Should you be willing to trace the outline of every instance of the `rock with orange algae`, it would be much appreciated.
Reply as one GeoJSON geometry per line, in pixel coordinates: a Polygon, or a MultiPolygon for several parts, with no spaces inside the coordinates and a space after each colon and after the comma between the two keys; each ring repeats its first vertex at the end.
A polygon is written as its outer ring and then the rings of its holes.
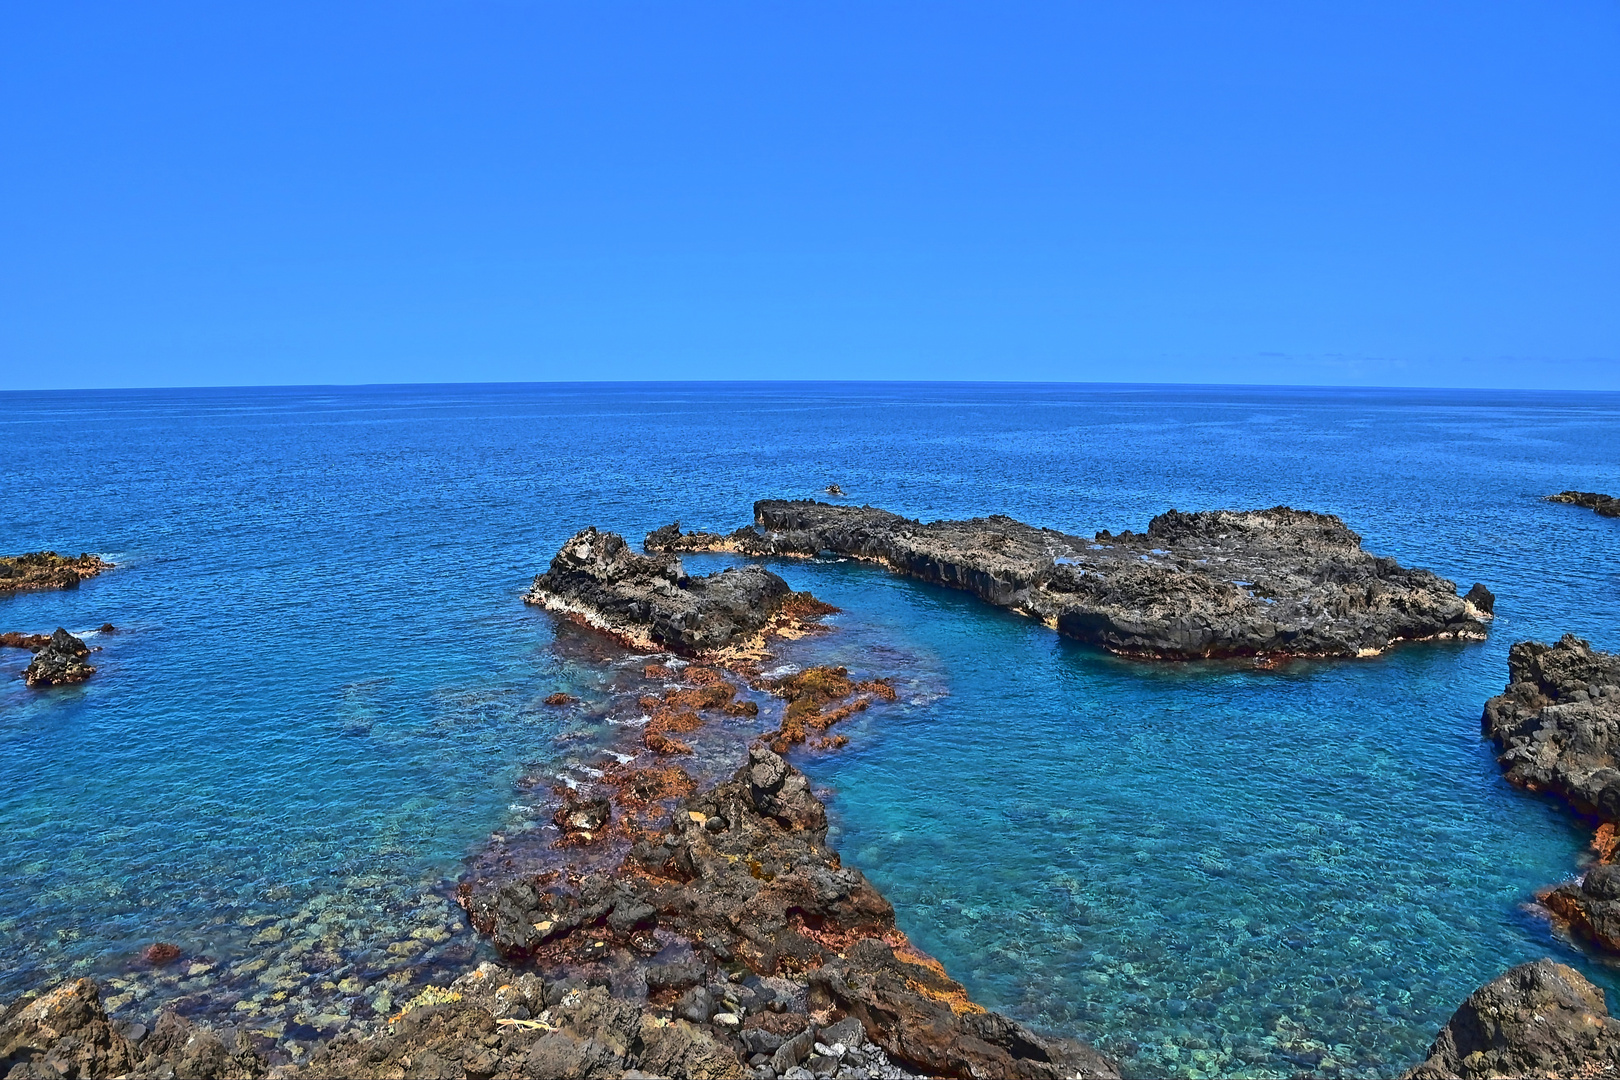
{"type": "Polygon", "coordinates": [[[1365,656],[1404,640],[1484,638],[1493,600],[1483,586],[1458,597],[1455,584],[1423,569],[1410,569],[1362,550],[1360,537],[1335,516],[1282,507],[1253,511],[1166,512],[1152,519],[1145,534],[1098,532],[1092,539],[1027,525],[1005,516],[924,523],[876,508],[766,499],[755,504],[755,524],[723,537],[710,533],[681,534],[667,526],[646,538],[649,551],[723,550],[749,555],[815,556],[827,552],[877,563],[903,574],[973,593],[989,603],[1038,619],[1063,634],[1125,656],[1160,659],[1236,656],[1365,656]]]}
{"type": "Polygon", "coordinates": [[[1405,1074],[1405,1080],[1493,1080],[1506,1077],[1602,1077],[1620,1074],[1620,1023],[1609,1016],[1602,991],[1571,968],[1546,958],[1514,968],[1471,994],[1438,1035],[1425,1060],[1405,1074]]]}
{"type": "MultiPolygon", "coordinates": [[[[792,746],[809,741],[811,731],[822,731],[868,708],[877,700],[894,701],[898,695],[885,680],[853,681],[845,667],[819,666],[772,680],[765,680],[759,685],[788,701],[778,730],[765,736],[764,740],[775,753],[786,753],[792,746]]],[[[841,736],[816,739],[812,744],[816,749],[835,749],[848,744],[848,737],[841,736]]]]}
{"type": "Polygon", "coordinates": [[[16,556],[0,557],[0,594],[21,591],[49,589],[77,588],[82,581],[114,568],[114,564],[87,553],[76,557],[61,555],[53,551],[39,551],[16,556]]]}
{"type": "Polygon", "coordinates": [[[730,568],[702,577],[688,577],[678,558],[668,555],[640,555],[632,551],[621,536],[589,528],[576,534],[562,546],[546,572],[537,576],[525,599],[610,634],[636,648],[667,650],[690,656],[710,653],[763,634],[794,593],[784,580],[764,568],[756,565],[730,568]]]}
{"type": "Polygon", "coordinates": [[[548,706],[559,707],[575,703],[578,699],[568,693],[562,692],[556,692],[544,698],[544,704],[548,706]]]}
{"type": "Polygon", "coordinates": [[[685,1002],[702,1021],[678,1018],[742,1059],[755,1052],[774,1053],[786,1069],[804,1061],[816,1042],[817,1023],[872,1042],[898,1066],[936,1076],[1081,1077],[1118,1077],[1111,1061],[1073,1040],[1044,1037],[974,1004],[936,962],[912,949],[894,924],[894,910],[859,871],[844,866],[826,843],[827,815],[803,774],[766,749],[755,747],[747,764],[727,781],[684,799],[664,830],[639,839],[617,873],[591,873],[570,882],[515,881],[484,891],[466,884],[458,895],[475,926],[508,956],[532,957],[548,970],[622,970],[627,963],[648,965],[647,987],[671,985],[637,942],[649,940],[666,955],[683,954],[681,988],[710,980],[702,1010],[673,989],[658,989],[645,1003],[648,1010],[669,1010],[685,1002]],[[727,999],[740,1004],[729,1016],[740,1026],[722,1020],[717,1007],[727,999]]]}

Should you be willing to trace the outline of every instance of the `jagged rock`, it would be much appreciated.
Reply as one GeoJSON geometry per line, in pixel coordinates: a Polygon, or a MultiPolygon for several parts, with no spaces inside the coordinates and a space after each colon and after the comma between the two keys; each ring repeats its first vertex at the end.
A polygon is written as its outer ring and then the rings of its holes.
{"type": "Polygon", "coordinates": [[[19,1080],[38,1077],[111,1076],[129,1071],[137,1061],[130,1042],[113,1029],[101,1004],[98,986],[87,978],[61,985],[34,999],[22,998],[0,1014],[0,1075],[19,1080]]]}
{"type": "Polygon", "coordinates": [[[53,633],[46,644],[38,651],[23,675],[29,687],[45,687],[82,682],[97,670],[85,662],[91,651],[84,641],[67,633],[65,629],[59,627],[53,633]]]}
{"type": "Polygon", "coordinates": [[[1425,1061],[1405,1074],[1406,1080],[1482,1080],[1512,1077],[1594,1077],[1620,1075],[1620,1023],[1609,1016],[1602,992],[1571,968],[1546,958],[1516,967],[1471,994],[1439,1034],[1425,1061]]]}
{"type": "Polygon", "coordinates": [[[736,567],[698,578],[687,576],[678,559],[666,554],[649,556],[634,553],[620,536],[588,528],[565,543],[546,572],[537,577],[525,601],[565,614],[641,648],[665,649],[690,656],[710,652],[764,631],[799,596],[778,576],[759,566],[736,567]]]}
{"type": "Polygon", "coordinates": [[[99,557],[86,553],[76,557],[61,555],[53,551],[39,551],[16,556],[0,557],[0,593],[45,589],[77,588],[81,581],[114,568],[114,564],[103,561],[99,557]]]}
{"type": "MultiPolygon", "coordinates": [[[[1530,641],[1513,644],[1509,654],[1509,683],[1504,693],[1487,701],[1481,727],[1500,749],[1499,761],[1509,782],[1562,799],[1578,812],[1612,823],[1620,822],[1620,772],[1615,766],[1620,749],[1620,657],[1596,651],[1585,641],[1568,634],[1553,646],[1530,641]]],[[[1540,897],[1547,908],[1567,922],[1572,930],[1604,949],[1620,952],[1620,868],[1600,861],[1579,881],[1563,884],[1540,897]]]]}
{"type": "Polygon", "coordinates": [[[1575,491],[1565,491],[1558,494],[1546,497],[1548,501],[1574,505],[1593,510],[1602,517],[1620,517],[1620,498],[1598,493],[1575,491]]]}
{"type": "MultiPolygon", "coordinates": [[[[814,1053],[816,1034],[804,1009],[830,1009],[836,1018],[855,1021],[838,1030],[852,1040],[861,1031],[899,1063],[938,1076],[1117,1076],[1113,1064],[1081,1043],[1042,1037],[1005,1018],[983,1013],[936,963],[912,949],[895,926],[892,907],[858,870],[846,867],[826,844],[827,815],[803,774],[766,748],[755,746],[747,762],[729,780],[684,799],[663,831],[640,838],[617,874],[585,874],[575,890],[554,881],[509,882],[493,888],[468,884],[460,895],[475,926],[512,957],[540,956],[549,965],[588,967],[607,941],[626,942],[633,924],[614,922],[618,912],[651,909],[662,943],[691,950],[691,960],[647,965],[644,981],[651,999],[674,1012],[668,1031],[688,1023],[738,1057],[769,1052],[776,1072],[799,1066],[814,1053]],[[753,983],[704,982],[704,974],[742,965],[753,983]]],[[[666,1066],[644,1055],[639,1068],[655,1072],[666,1066]]],[[[698,1075],[669,1067],[670,1075],[698,1075]]]]}
{"type": "Polygon", "coordinates": [[[1513,644],[1509,654],[1509,682],[1505,692],[1487,701],[1482,719],[1483,732],[1501,749],[1500,761],[1510,782],[1560,797],[1581,812],[1620,822],[1620,772],[1613,767],[1620,749],[1620,656],[1594,651],[1586,641],[1567,634],[1554,645],[1528,641],[1513,644]]]}
{"type": "Polygon", "coordinates": [[[1261,511],[1168,512],[1152,519],[1145,534],[1098,532],[1093,540],[1027,525],[1003,516],[923,524],[880,509],[769,499],[755,504],[755,525],[723,537],[710,533],[681,534],[667,526],[646,538],[649,551],[725,550],[752,555],[814,556],[824,551],[873,562],[921,579],[971,592],[988,602],[1037,619],[1063,634],[1127,656],[1168,659],[1227,656],[1352,656],[1377,654],[1399,641],[1444,638],[1483,639],[1491,612],[1475,602],[1489,598],[1488,589],[1459,598],[1454,582],[1362,551],[1359,537],[1334,516],[1279,507],[1261,511]]]}

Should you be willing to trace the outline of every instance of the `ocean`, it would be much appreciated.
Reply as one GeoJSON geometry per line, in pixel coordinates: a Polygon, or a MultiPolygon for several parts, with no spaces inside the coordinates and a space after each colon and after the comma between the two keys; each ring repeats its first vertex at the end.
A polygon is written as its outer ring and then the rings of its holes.
{"type": "MultiPolygon", "coordinates": [[[[772,569],[844,610],[789,657],[894,677],[901,698],[844,725],[850,746],[797,761],[828,794],[835,846],[894,902],[900,926],[988,1007],[1097,1044],[1137,1076],[1393,1076],[1412,1064],[1467,993],[1513,964],[1551,954],[1614,991],[1617,972],[1564,943],[1533,905],[1533,892],[1574,874],[1591,832],[1554,803],[1507,787],[1478,728],[1483,701],[1503,687],[1510,643],[1571,632],[1620,650],[1620,522],[1539,498],[1562,489],[1620,489],[1620,394],[1201,387],[773,383],[439,386],[0,393],[4,491],[0,551],[99,552],[118,567],[75,590],[0,597],[0,630],[85,633],[99,671],[87,684],[37,693],[17,678],[28,654],[0,650],[0,998],[67,976],[99,977],[117,1015],[148,1017],[161,1005],[312,1037],[342,1021],[362,998],[375,1011],[487,955],[451,900],[458,876],[492,832],[534,828],[537,814],[518,780],[578,761],[592,734],[542,700],[560,689],[590,701],[603,676],[555,638],[553,617],[520,599],[564,539],[588,524],[639,537],[665,523],[725,531],[750,521],[754,499],[811,497],[835,482],[853,499],[923,519],[1001,514],[1074,533],[1140,528],[1162,510],[1290,506],[1340,514],[1373,551],[1497,593],[1497,616],[1488,642],[1411,644],[1380,658],[1259,668],[1239,662],[1156,664],[1113,659],[960,594],[841,560],[780,561],[772,569]],[[154,973],[138,957],[155,940],[180,944],[185,960],[154,973]]],[[[730,560],[688,557],[693,572],[730,560]]]]}

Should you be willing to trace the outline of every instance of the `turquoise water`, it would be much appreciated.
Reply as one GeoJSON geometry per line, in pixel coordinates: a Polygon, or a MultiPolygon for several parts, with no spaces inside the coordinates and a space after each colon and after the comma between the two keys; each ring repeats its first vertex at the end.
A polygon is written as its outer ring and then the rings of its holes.
{"type": "MultiPolygon", "coordinates": [[[[7,501],[0,550],[96,550],[120,565],[77,591],[0,599],[0,630],[85,630],[111,620],[90,684],[43,694],[0,681],[0,995],[67,973],[113,978],[116,1007],[242,1011],[269,1028],[297,1033],[381,1009],[478,951],[446,898],[465,859],[527,814],[515,780],[557,760],[571,721],[540,702],[557,688],[592,695],[598,673],[552,647],[550,618],[518,600],[563,538],[587,523],[638,535],[678,517],[691,528],[742,524],[755,498],[809,495],[834,480],[858,499],[924,518],[1001,512],[1070,531],[1139,527],[1161,509],[1293,505],[1341,513],[1374,550],[1497,591],[1499,619],[1487,644],[1410,646],[1382,659],[1260,672],[1236,664],[1140,665],[1089,652],[968,598],[846,562],[781,563],[781,574],[844,608],[836,633],[792,646],[793,661],[835,660],[899,678],[903,700],[853,720],[849,749],[803,763],[831,793],[838,846],[894,900],[902,926],[989,1006],[1096,1041],[1141,1075],[1393,1074],[1412,1062],[1465,993],[1506,966],[1547,953],[1578,961],[1525,902],[1575,867],[1588,833],[1550,804],[1506,788],[1477,730],[1481,703],[1501,686],[1510,642],[1572,631],[1620,648],[1620,524],[1536,498],[1564,488],[1620,488],[1620,396],[1288,390],[850,386],[382,388],[0,395],[7,501]],[[131,959],[154,939],[181,943],[188,960],[156,975],[131,959]]],[[[9,676],[28,656],[1,652],[9,676]]]]}

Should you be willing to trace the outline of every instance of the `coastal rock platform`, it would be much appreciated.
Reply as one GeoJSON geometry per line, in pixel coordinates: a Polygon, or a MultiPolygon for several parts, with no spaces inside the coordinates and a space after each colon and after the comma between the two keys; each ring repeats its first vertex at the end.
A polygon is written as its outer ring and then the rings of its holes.
{"type": "Polygon", "coordinates": [[[1187,513],[1172,510],[1153,518],[1144,534],[1099,532],[1090,539],[1028,525],[1005,516],[924,523],[876,508],[841,506],[812,501],[765,500],[755,504],[755,525],[728,534],[680,533],[678,523],[648,534],[645,547],[652,552],[723,551],[752,556],[813,557],[825,552],[876,563],[908,576],[967,591],[992,604],[1034,618],[1067,636],[1127,657],[1162,659],[1313,656],[1344,657],[1376,655],[1400,641],[1484,638],[1495,600],[1482,584],[1459,597],[1454,583],[1424,569],[1410,569],[1362,550],[1360,537],[1335,516],[1279,507],[1266,510],[1187,513]]]}
{"type": "Polygon", "coordinates": [[[804,593],[795,593],[782,578],[759,566],[738,567],[701,577],[688,577],[677,558],[666,554],[647,556],[633,552],[620,535],[587,527],[564,544],[547,571],[537,576],[525,599],[610,634],[635,648],[671,651],[688,657],[760,640],[770,631],[791,632],[794,624],[835,610],[804,593]]]}

